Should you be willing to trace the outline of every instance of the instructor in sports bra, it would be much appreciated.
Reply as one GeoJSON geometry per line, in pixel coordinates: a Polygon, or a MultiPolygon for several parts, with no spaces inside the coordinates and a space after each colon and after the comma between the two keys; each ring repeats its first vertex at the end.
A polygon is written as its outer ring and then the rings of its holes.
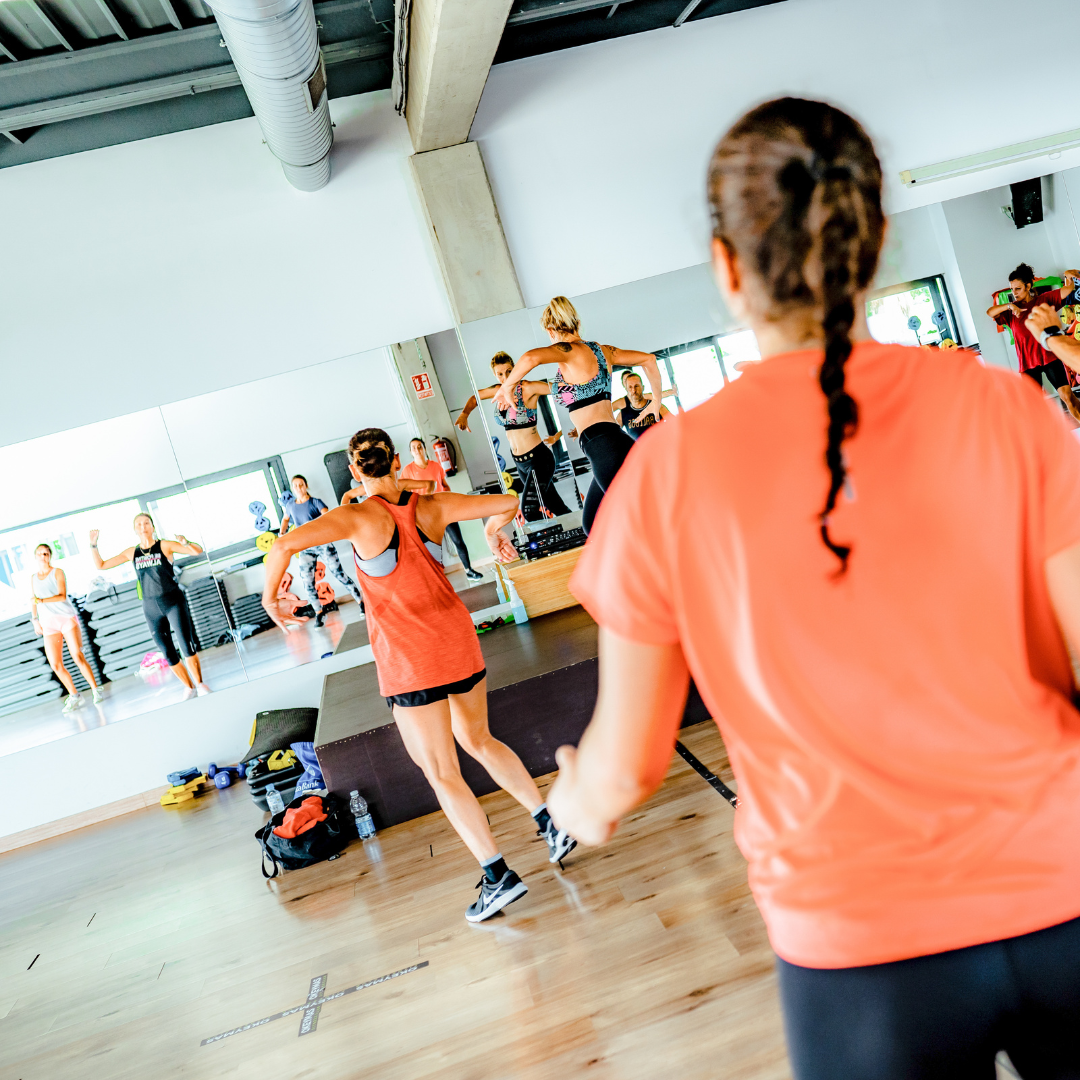
{"type": "Polygon", "coordinates": [[[185,598],[173,571],[172,560],[177,555],[195,555],[203,553],[203,548],[180,535],[174,540],[160,540],[155,537],[155,526],[149,514],[140,513],[132,520],[138,543],[107,559],[103,559],[98,550],[99,530],[91,530],[90,535],[92,557],[98,570],[110,569],[131,560],[137,576],[139,596],[142,602],[144,615],[154,641],[173,673],[187,689],[189,697],[194,690],[200,697],[212,692],[202,678],[201,667],[185,598]]]}
{"type": "Polygon", "coordinates": [[[611,399],[612,369],[639,366],[645,370],[654,397],[646,411],[656,421],[660,420],[662,391],[660,372],[654,355],[584,340],[579,336],[580,319],[568,297],[554,297],[541,316],[541,324],[552,340],[553,345],[526,351],[494,395],[495,407],[508,409],[514,406],[517,386],[526,375],[539,365],[553,363],[559,365],[553,388],[557,398],[570,412],[578,428],[580,446],[591,466],[593,478],[586,496],[583,514],[583,529],[588,533],[605,492],[635,443],[615,422],[611,399]]]}
{"type": "MultiPolygon", "coordinates": [[[[496,403],[495,422],[505,430],[524,490],[528,489],[530,479],[535,477],[542,506],[557,516],[571,512],[561,497],[553,480],[556,463],[548,442],[537,432],[537,403],[540,397],[553,393],[548,380],[526,380],[518,383],[513,395],[514,404],[508,408],[496,403]]],[[[496,385],[480,389],[477,395],[482,399],[494,398],[501,384],[505,382],[514,366],[512,358],[506,352],[497,352],[490,362],[497,381],[496,385]]],[[[468,418],[477,405],[477,396],[471,396],[456,421],[457,428],[469,432],[468,418]]]]}
{"type": "Polygon", "coordinates": [[[486,769],[494,780],[531,813],[548,847],[552,864],[570,852],[575,842],[554,828],[538,789],[514,751],[490,735],[487,716],[486,669],[471,616],[443,572],[441,543],[448,523],[488,518],[484,536],[498,561],[511,561],[518,556],[502,528],[513,519],[519,506],[514,495],[467,495],[449,492],[421,496],[403,489],[397,478],[400,462],[388,434],[371,427],[355,434],[349,443],[349,468],[369,496],[362,504],[339,507],[278,539],[267,556],[263,607],[280,628],[298,620],[276,594],[292,554],[309,546],[348,540],[353,546],[381,694],[387,698],[409,757],[422,769],[451,825],[482,866],[481,895],[466,911],[466,920],[480,923],[528,892],[525,884],[505,863],[478,800],[461,776],[454,740],[486,769]]]}

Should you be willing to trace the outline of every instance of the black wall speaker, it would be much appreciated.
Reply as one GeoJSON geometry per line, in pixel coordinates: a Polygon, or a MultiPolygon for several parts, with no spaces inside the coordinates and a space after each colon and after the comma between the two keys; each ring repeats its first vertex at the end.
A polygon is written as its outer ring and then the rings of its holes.
{"type": "Polygon", "coordinates": [[[1013,218],[1017,229],[1021,229],[1028,225],[1043,221],[1041,178],[1035,178],[1010,185],[1012,197],[1013,213],[1013,218]]]}

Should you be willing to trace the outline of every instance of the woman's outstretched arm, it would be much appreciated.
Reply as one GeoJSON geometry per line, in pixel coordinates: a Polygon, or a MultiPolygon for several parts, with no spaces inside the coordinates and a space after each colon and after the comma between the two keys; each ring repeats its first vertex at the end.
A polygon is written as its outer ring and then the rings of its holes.
{"type": "Polygon", "coordinates": [[[98,542],[100,531],[95,529],[90,531],[91,554],[96,567],[100,570],[113,568],[131,560],[134,554],[134,544],[119,554],[107,559],[102,558],[98,549],[98,542]]]}
{"type": "Polygon", "coordinates": [[[522,381],[528,373],[541,364],[557,362],[551,355],[552,347],[542,347],[526,351],[514,366],[506,380],[497,388],[494,398],[497,406],[502,402],[502,407],[508,409],[514,406],[513,393],[518,383],[522,381]]]}
{"type": "Polygon", "coordinates": [[[468,418],[478,405],[477,396],[481,399],[493,399],[498,389],[498,385],[478,389],[477,395],[472,395],[465,404],[455,423],[458,428],[464,431],[471,431],[468,424],[468,418]]]}
{"type": "Polygon", "coordinates": [[[689,672],[680,645],[650,645],[631,641],[601,626],[599,634],[599,691],[594,715],[577,748],[565,746],[557,750],[558,778],[548,794],[548,807],[557,825],[585,844],[597,845],[608,841],[620,818],[644,801],[660,786],[670,761],[689,686],[689,672]]]}

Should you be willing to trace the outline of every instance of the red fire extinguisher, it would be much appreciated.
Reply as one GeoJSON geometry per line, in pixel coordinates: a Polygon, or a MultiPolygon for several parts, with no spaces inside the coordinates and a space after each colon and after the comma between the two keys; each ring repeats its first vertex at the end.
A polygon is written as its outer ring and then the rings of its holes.
{"type": "Polygon", "coordinates": [[[437,437],[432,444],[436,459],[439,463],[447,476],[453,476],[456,472],[456,455],[454,446],[450,441],[441,437],[437,437]]]}

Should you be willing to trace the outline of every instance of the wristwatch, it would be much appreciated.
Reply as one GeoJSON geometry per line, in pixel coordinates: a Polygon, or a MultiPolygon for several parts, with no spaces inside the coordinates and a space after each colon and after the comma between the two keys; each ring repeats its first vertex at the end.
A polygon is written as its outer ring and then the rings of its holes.
{"type": "Polygon", "coordinates": [[[1041,332],[1039,336],[1039,343],[1044,349],[1047,348],[1047,340],[1051,337],[1062,335],[1064,330],[1059,326],[1050,326],[1041,332]]]}

